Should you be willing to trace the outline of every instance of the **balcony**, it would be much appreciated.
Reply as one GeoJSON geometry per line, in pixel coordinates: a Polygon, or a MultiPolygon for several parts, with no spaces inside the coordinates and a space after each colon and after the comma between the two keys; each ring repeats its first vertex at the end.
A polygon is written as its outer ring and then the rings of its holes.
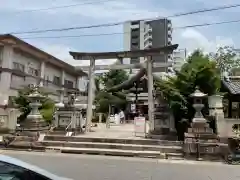
{"type": "Polygon", "coordinates": [[[148,33],[152,33],[153,30],[152,27],[149,26],[146,30],[145,32],[148,33]]]}
{"type": "Polygon", "coordinates": [[[144,37],[144,43],[147,41],[152,41],[153,37],[152,39],[152,35],[149,35],[148,33],[148,35],[144,37]]]}
{"type": "Polygon", "coordinates": [[[168,28],[172,28],[172,24],[170,20],[167,25],[168,28]]]}
{"type": "Polygon", "coordinates": [[[144,44],[144,49],[148,49],[152,48],[152,41],[145,41],[144,44]]]}
{"type": "Polygon", "coordinates": [[[56,85],[50,82],[46,82],[48,83],[44,83],[44,87],[43,87],[46,92],[54,95],[59,95],[59,91],[62,89],[61,86],[56,85]]]}
{"type": "Polygon", "coordinates": [[[35,84],[34,85],[38,84],[39,80],[33,77],[25,77],[25,80],[24,85],[27,86],[31,84],[35,84]]]}

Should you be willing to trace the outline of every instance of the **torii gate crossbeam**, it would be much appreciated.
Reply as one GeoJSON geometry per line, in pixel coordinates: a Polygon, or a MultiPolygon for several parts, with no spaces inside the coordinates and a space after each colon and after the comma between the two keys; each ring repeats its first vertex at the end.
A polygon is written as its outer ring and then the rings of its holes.
{"type": "MultiPolygon", "coordinates": [[[[171,54],[178,46],[176,43],[175,45],[167,46],[156,48],[141,50],[130,51],[108,52],[97,52],[93,53],[81,52],[70,52],[70,55],[76,60],[90,60],[89,73],[88,99],[87,113],[87,117],[86,132],[89,132],[91,127],[92,115],[92,109],[94,97],[93,89],[94,83],[94,82],[95,60],[100,59],[119,59],[122,61],[123,58],[144,57],[147,57],[146,63],[148,80],[148,117],[150,124],[150,131],[154,130],[154,123],[153,112],[154,108],[153,89],[153,76],[152,72],[153,64],[152,59],[151,57],[155,55],[166,54],[171,54]]],[[[163,64],[162,68],[163,67],[169,66],[167,64],[163,64]]],[[[102,69],[100,70],[104,70],[106,69],[102,69]]]]}

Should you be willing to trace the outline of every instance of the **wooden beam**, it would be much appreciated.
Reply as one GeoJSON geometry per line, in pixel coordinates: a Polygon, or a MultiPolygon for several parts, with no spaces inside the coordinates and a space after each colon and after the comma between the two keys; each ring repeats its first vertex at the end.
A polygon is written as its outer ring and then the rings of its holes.
{"type": "Polygon", "coordinates": [[[142,50],[128,51],[107,52],[69,52],[72,57],[76,60],[89,60],[91,57],[95,59],[95,60],[100,59],[111,59],[122,58],[126,58],[141,57],[158,55],[163,54],[170,54],[174,51],[173,50],[177,49],[178,45],[179,44],[174,44],[176,45],[167,46],[156,48],[146,49],[142,50]]]}

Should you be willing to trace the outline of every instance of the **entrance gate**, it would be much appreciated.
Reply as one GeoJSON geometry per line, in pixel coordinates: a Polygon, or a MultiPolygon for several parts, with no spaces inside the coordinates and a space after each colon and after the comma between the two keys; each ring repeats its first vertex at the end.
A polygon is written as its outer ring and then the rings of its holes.
{"type": "MultiPolygon", "coordinates": [[[[83,52],[70,52],[70,55],[76,60],[90,60],[89,73],[88,99],[87,116],[87,121],[86,132],[89,132],[91,127],[92,116],[93,114],[92,109],[94,97],[93,86],[94,88],[94,71],[97,70],[120,69],[144,68],[148,69],[147,70],[148,84],[148,117],[150,125],[150,130],[154,130],[154,121],[153,112],[154,108],[153,87],[153,81],[152,66],[153,68],[152,56],[167,54],[172,54],[173,50],[177,49],[178,45],[177,44],[175,45],[167,46],[156,48],[141,50],[130,51],[108,52],[91,53],[83,52]],[[145,57],[146,61],[143,63],[126,65],[122,64],[121,65],[101,66],[95,66],[95,60],[100,59],[115,59],[117,58],[121,63],[124,57],[125,58],[138,58],[141,57],[145,57]]],[[[158,65],[161,67],[167,67],[170,65],[166,63],[165,63],[158,65]]],[[[78,67],[76,68],[80,68],[82,67],[78,67]]]]}

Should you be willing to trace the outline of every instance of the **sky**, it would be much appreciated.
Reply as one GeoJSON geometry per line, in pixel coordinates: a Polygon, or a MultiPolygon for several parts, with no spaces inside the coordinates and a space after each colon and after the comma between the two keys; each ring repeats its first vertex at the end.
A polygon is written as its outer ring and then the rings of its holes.
{"type": "MultiPolygon", "coordinates": [[[[211,8],[224,5],[238,4],[240,0],[145,0],[53,0],[1,0],[0,7],[0,33],[3,34],[13,32],[18,32],[47,29],[64,28],[68,27],[83,26],[125,21],[137,19],[161,17],[166,17],[174,14],[207,8],[211,8]],[[49,8],[57,6],[67,6],[69,5],[75,5],[70,7],[51,9],[52,10],[32,11],[32,10],[49,8]]],[[[88,65],[87,61],[84,62],[73,60],[69,54],[69,51],[94,52],[109,51],[118,51],[123,50],[123,34],[108,35],[102,36],[82,36],[80,35],[89,34],[123,33],[123,25],[118,26],[110,27],[75,30],[60,32],[54,32],[30,34],[17,34],[16,36],[33,45],[73,65],[88,65]],[[41,37],[52,37],[54,36],[80,36],[74,38],[38,38],[41,37]]],[[[179,44],[179,48],[186,48],[189,53],[195,49],[200,48],[207,52],[211,52],[215,51],[217,47],[228,45],[240,48],[240,23],[234,23],[230,24],[218,25],[204,27],[179,29],[173,29],[173,43],[179,44]]],[[[171,18],[173,27],[179,27],[189,25],[223,21],[236,20],[240,19],[240,7],[179,17],[171,18]]],[[[99,60],[96,64],[110,64],[114,62],[113,60],[99,60]]]]}

